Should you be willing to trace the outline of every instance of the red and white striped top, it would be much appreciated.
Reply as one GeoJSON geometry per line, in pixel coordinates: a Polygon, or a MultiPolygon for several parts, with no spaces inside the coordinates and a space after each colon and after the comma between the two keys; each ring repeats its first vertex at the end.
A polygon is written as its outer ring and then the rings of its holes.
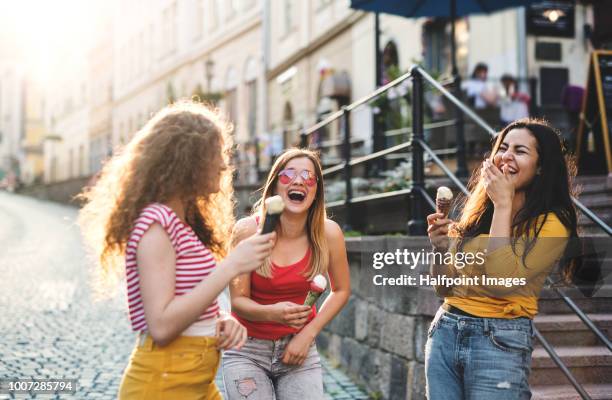
{"type": "MultiPolygon", "coordinates": [[[[153,223],[158,223],[166,230],[173,246],[176,254],[175,296],[182,295],[188,292],[212,272],[216,265],[213,255],[209,249],[204,246],[190,226],[182,222],[170,207],[156,203],[145,207],[136,221],[128,241],[126,251],[126,268],[127,296],[130,319],[134,331],[148,330],[141,298],[137,262],[137,249],[140,239],[153,223]]],[[[217,316],[220,309],[216,299],[197,320],[211,319],[217,316]]]]}

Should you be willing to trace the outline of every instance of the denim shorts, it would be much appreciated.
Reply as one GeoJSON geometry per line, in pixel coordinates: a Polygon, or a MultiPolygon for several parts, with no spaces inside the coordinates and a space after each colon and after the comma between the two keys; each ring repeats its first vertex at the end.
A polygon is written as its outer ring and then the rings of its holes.
{"type": "Polygon", "coordinates": [[[453,314],[440,308],[429,329],[425,352],[425,368],[427,387],[427,399],[432,400],[507,400],[530,399],[531,394],[528,382],[531,362],[533,329],[533,321],[527,318],[506,319],[494,318],[476,318],[453,314]]]}
{"type": "Polygon", "coordinates": [[[222,358],[223,362],[222,366],[226,397],[230,400],[236,399],[263,400],[313,400],[324,399],[321,363],[314,341],[311,346],[303,365],[289,365],[282,363],[282,358],[285,348],[294,335],[289,335],[277,340],[267,340],[250,337],[240,350],[231,350],[225,351],[222,358]]]}

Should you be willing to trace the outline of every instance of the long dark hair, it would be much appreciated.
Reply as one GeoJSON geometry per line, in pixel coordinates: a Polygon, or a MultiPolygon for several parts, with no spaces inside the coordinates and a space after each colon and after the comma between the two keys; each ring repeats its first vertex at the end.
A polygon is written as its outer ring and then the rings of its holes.
{"type": "MultiPolygon", "coordinates": [[[[515,121],[506,126],[496,137],[491,154],[496,155],[506,135],[513,129],[527,129],[536,140],[537,146],[539,171],[525,189],[525,203],[516,213],[512,221],[512,245],[514,250],[517,240],[526,234],[527,240],[522,258],[524,264],[528,253],[533,247],[546,220],[547,213],[553,212],[570,233],[570,240],[577,238],[577,213],[571,198],[574,194],[573,181],[576,171],[574,160],[569,156],[564,155],[564,149],[559,132],[544,120],[529,118],[523,118],[515,121]]],[[[476,168],[468,185],[470,196],[461,198],[458,202],[458,206],[462,211],[458,223],[453,225],[452,233],[460,238],[460,247],[464,239],[487,233],[490,231],[494,207],[485,190],[484,183],[480,178],[480,168],[476,168]]],[[[566,281],[570,280],[575,266],[573,261],[564,257],[565,265],[561,265],[561,272],[566,281]]]]}

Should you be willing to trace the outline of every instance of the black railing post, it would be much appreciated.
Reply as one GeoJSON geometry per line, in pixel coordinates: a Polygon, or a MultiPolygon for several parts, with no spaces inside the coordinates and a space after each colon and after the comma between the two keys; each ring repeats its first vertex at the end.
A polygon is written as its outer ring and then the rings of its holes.
{"type": "Polygon", "coordinates": [[[537,102],[537,78],[535,77],[530,77],[529,80],[529,87],[530,97],[529,112],[530,116],[536,116],[540,113],[538,113],[537,102]]]}
{"type": "Polygon", "coordinates": [[[344,170],[345,190],[346,197],[345,200],[345,218],[344,229],[345,231],[352,230],[352,214],[351,210],[352,208],[351,203],[353,195],[351,178],[352,172],[350,163],[351,159],[350,124],[350,111],[344,106],[342,109],[342,115],[343,145],[344,170]]]}
{"type": "MultiPolygon", "coordinates": [[[[455,106],[456,132],[457,162],[457,166],[456,175],[460,178],[468,177],[468,172],[466,158],[466,148],[464,128],[465,125],[463,112],[459,107],[455,106]]],[[[454,78],[454,94],[459,100],[463,101],[463,97],[461,89],[461,78],[458,73],[454,78]]]]}
{"type": "Polygon", "coordinates": [[[423,106],[423,83],[422,78],[417,68],[413,67],[411,71],[413,81],[412,122],[412,184],[410,196],[411,201],[410,214],[411,218],[407,225],[407,229],[408,235],[426,235],[425,215],[423,211],[423,204],[422,191],[424,188],[424,158],[423,149],[418,141],[424,139],[423,106]]]}
{"type": "Polygon", "coordinates": [[[306,129],[302,128],[300,134],[300,147],[303,148],[308,148],[308,134],[306,133],[306,129]]]}
{"type": "Polygon", "coordinates": [[[258,183],[261,178],[260,159],[261,156],[260,151],[259,140],[258,136],[255,136],[254,141],[255,161],[255,170],[258,183]]]}

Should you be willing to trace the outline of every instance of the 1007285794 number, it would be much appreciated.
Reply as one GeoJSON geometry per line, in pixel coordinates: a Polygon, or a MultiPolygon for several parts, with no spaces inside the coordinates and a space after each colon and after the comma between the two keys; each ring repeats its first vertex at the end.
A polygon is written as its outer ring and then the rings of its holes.
{"type": "Polygon", "coordinates": [[[0,378],[0,394],[76,394],[77,380],[75,379],[31,379],[9,378],[0,378]]]}

